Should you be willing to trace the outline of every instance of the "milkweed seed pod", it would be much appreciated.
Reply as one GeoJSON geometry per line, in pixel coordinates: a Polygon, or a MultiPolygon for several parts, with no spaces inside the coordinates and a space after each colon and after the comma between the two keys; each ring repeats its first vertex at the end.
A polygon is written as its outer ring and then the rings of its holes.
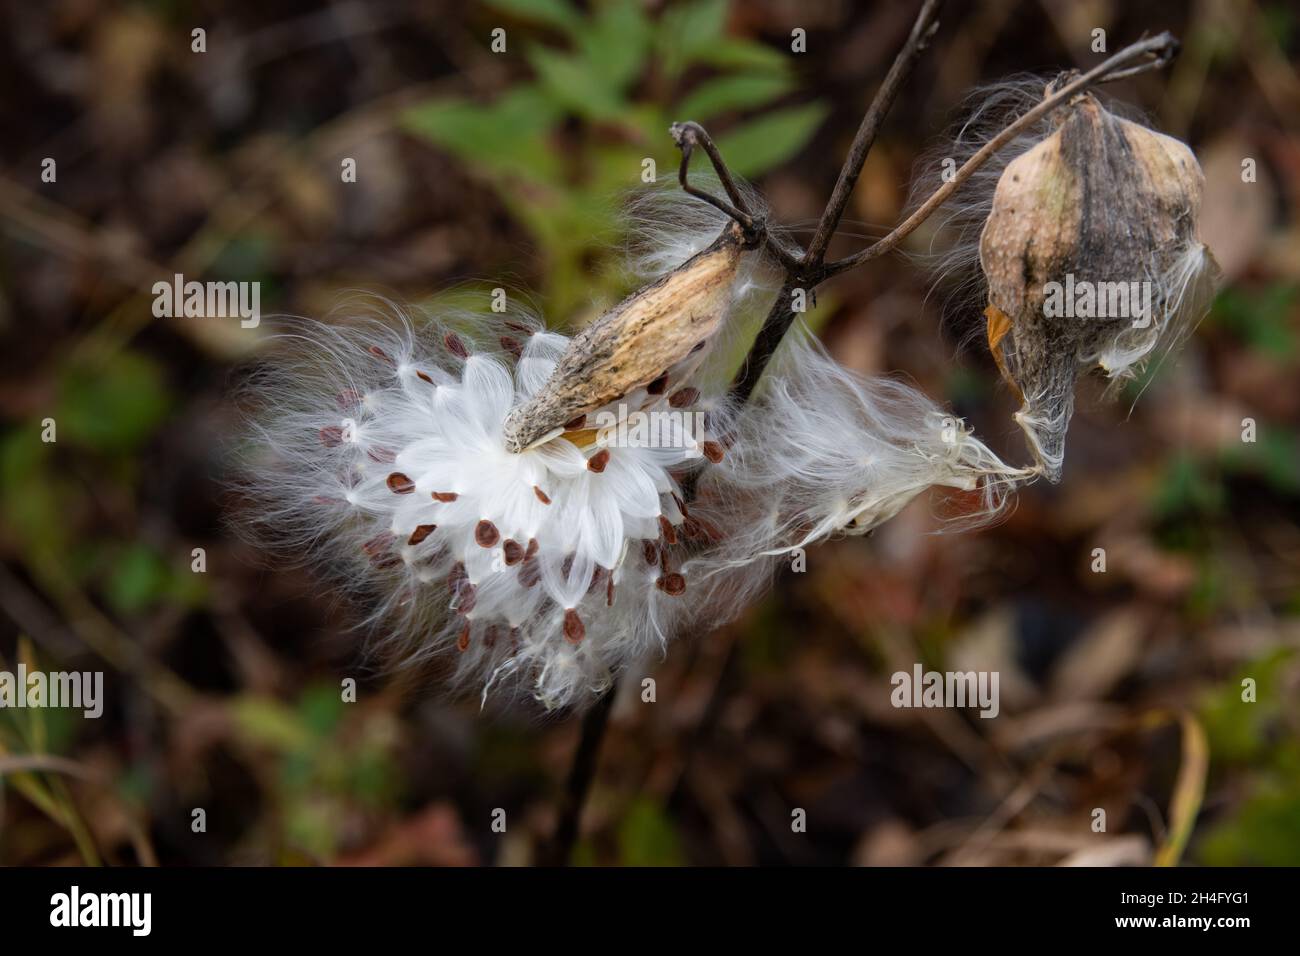
{"type": "MultiPolygon", "coordinates": [[[[479,313],[435,319],[411,316],[386,304],[377,319],[340,325],[300,322],[281,338],[282,349],[253,379],[248,389],[255,403],[247,476],[259,541],[327,568],[368,614],[365,624],[400,656],[448,654],[455,662],[453,685],[474,685],[499,697],[522,691],[550,707],[583,706],[605,689],[616,671],[663,648],[696,594],[680,564],[700,530],[688,520],[683,483],[689,475],[726,454],[713,429],[723,384],[702,371],[750,269],[740,233],[717,220],[673,215],[654,219],[654,265],[665,272],[573,338],[546,330],[531,316],[479,313]]],[[[655,217],[643,202],[642,219],[655,217]]]]}
{"type": "Polygon", "coordinates": [[[587,430],[593,417],[604,409],[618,414],[617,405],[633,411],[647,410],[663,395],[689,381],[704,359],[703,353],[721,326],[731,304],[742,253],[746,247],[740,229],[732,224],[707,248],[631,296],[576,335],[560,357],[551,376],[534,397],[512,410],[504,426],[505,445],[516,453],[568,431],[587,430]]]}
{"type": "Polygon", "coordinates": [[[1091,367],[1099,367],[1114,381],[1130,378],[1153,353],[1171,350],[1206,312],[1219,272],[1197,232],[1204,178],[1192,151],[1183,143],[1108,112],[1091,94],[1082,94],[1062,110],[1058,127],[1007,166],[998,182],[979,244],[979,262],[988,284],[987,341],[1002,373],[1019,392],[1023,404],[1016,416],[1043,474],[1059,481],[1077,377],[1091,367]]]}
{"type": "Polygon", "coordinates": [[[652,443],[624,442],[613,428],[543,442],[519,453],[507,451],[503,432],[511,411],[529,402],[549,379],[571,341],[523,317],[476,316],[476,332],[391,316],[344,327],[305,322],[283,339],[284,353],[250,384],[261,408],[254,419],[254,454],[246,469],[259,508],[257,520],[278,549],[330,567],[339,583],[373,611],[369,622],[412,654],[452,653],[458,680],[485,688],[511,683],[553,707],[584,703],[606,686],[613,670],[659,645],[660,605],[685,600],[688,583],[677,556],[688,535],[680,479],[722,451],[705,426],[706,399],[687,385],[661,399],[674,413],[652,443]]]}

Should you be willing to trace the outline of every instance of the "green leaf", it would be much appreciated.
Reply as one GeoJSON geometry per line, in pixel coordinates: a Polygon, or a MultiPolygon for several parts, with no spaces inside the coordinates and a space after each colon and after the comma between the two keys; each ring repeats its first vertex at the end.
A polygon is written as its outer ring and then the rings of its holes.
{"type": "Polygon", "coordinates": [[[750,40],[723,38],[697,53],[696,59],[701,63],[721,68],[783,72],[789,69],[790,63],[786,56],[779,51],[750,40]]]}
{"type": "Polygon", "coordinates": [[[747,109],[763,105],[789,91],[794,85],[788,76],[772,73],[747,73],[719,77],[705,82],[680,102],[675,112],[684,120],[694,119],[705,120],[725,111],[747,109]]]}
{"type": "Polygon", "coordinates": [[[540,83],[555,102],[577,115],[598,120],[616,118],[624,108],[622,100],[603,79],[589,62],[577,56],[559,52],[540,46],[531,46],[525,55],[536,72],[540,83]]]}
{"type": "Polygon", "coordinates": [[[656,43],[665,72],[671,77],[675,77],[688,66],[698,61],[723,38],[729,4],[727,0],[695,0],[669,8],[660,20],[656,36],[656,43]]]}
{"type": "Polygon", "coordinates": [[[325,737],[332,733],[342,716],[344,706],[341,687],[326,684],[312,686],[305,690],[298,702],[298,711],[303,724],[314,734],[325,737]]]}
{"type": "Polygon", "coordinates": [[[678,835],[671,821],[658,805],[646,799],[638,799],[632,805],[619,826],[618,841],[621,866],[681,866],[685,860],[678,835]]]}
{"type": "Polygon", "coordinates": [[[559,119],[559,112],[551,99],[535,86],[525,86],[510,91],[491,104],[480,104],[457,98],[429,100],[406,111],[401,118],[402,125],[413,133],[438,144],[478,170],[498,173],[509,172],[546,182],[556,174],[556,161],[545,145],[544,136],[559,119]]]}
{"type": "Polygon", "coordinates": [[[250,695],[241,695],[230,705],[235,724],[243,736],[251,742],[262,744],[282,752],[304,752],[313,744],[312,733],[293,710],[284,704],[272,698],[250,695]]]}
{"type": "Polygon", "coordinates": [[[1300,286],[1278,284],[1249,295],[1237,288],[1224,289],[1216,299],[1211,312],[1211,321],[1227,329],[1258,352],[1279,360],[1289,359],[1300,351],[1290,319],[1300,286]]]}
{"type": "Polygon", "coordinates": [[[573,7],[563,0],[487,0],[487,5],[501,12],[568,30],[574,27],[579,22],[579,18],[573,7]]]}
{"type": "Polygon", "coordinates": [[[120,352],[90,367],[81,365],[64,368],[56,416],[59,438],[98,451],[130,451],[142,444],[165,418],[171,406],[171,400],[158,367],[144,356],[129,352],[120,352]]]}
{"type": "Polygon", "coordinates": [[[168,592],[170,581],[170,572],[166,562],[155,551],[144,545],[137,544],[130,546],[117,556],[106,586],[106,596],[118,611],[127,614],[135,613],[159,602],[168,592]]]}
{"type": "Polygon", "coordinates": [[[1300,786],[1296,782],[1269,779],[1228,818],[1212,826],[1201,840],[1198,855],[1203,864],[1213,866],[1293,866],[1300,852],[1300,786]]]}
{"type": "Polygon", "coordinates": [[[652,37],[651,26],[638,3],[633,0],[613,0],[600,6],[593,19],[579,29],[576,35],[578,46],[592,73],[601,78],[608,87],[621,93],[643,72],[652,37]]]}
{"type": "Polygon", "coordinates": [[[827,108],[819,102],[775,111],[758,118],[719,138],[717,144],[723,156],[727,157],[733,171],[742,176],[756,177],[791,158],[807,143],[828,112],[827,108]]]}
{"type": "Polygon", "coordinates": [[[37,549],[50,554],[65,552],[65,539],[70,515],[63,503],[66,495],[77,495],[50,467],[50,450],[56,446],[41,441],[41,424],[34,423],[6,433],[0,441],[0,510],[5,528],[19,538],[27,549],[37,549]]]}
{"type": "Polygon", "coordinates": [[[1225,491],[1221,482],[1207,472],[1206,468],[1194,457],[1183,454],[1175,457],[1168,462],[1155,491],[1152,509],[1158,518],[1167,519],[1184,515],[1213,515],[1221,512],[1225,505],[1225,491]]]}

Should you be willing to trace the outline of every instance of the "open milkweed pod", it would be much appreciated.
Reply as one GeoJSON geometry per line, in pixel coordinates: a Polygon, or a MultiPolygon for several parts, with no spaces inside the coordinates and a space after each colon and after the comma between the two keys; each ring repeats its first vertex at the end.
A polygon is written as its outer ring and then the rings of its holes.
{"type": "Polygon", "coordinates": [[[726,411],[710,366],[759,265],[738,231],[713,219],[660,215],[649,201],[640,207],[651,268],[669,270],[572,339],[524,313],[411,314],[388,303],[363,303],[374,316],[335,323],[286,322],[276,350],[251,374],[245,393],[249,408],[239,484],[257,506],[248,513],[248,534],[259,546],[330,570],[337,591],[367,610],[362,624],[391,660],[447,655],[449,688],[478,686],[484,702],[528,694],[548,708],[584,707],[609,687],[614,674],[662,651],[705,594],[683,564],[707,536],[688,516],[686,479],[727,453],[715,424],[726,411]],[[613,406],[619,428],[604,414],[613,406]]]}
{"type": "Polygon", "coordinates": [[[633,411],[641,410],[688,381],[703,361],[707,346],[722,326],[731,304],[742,256],[748,247],[739,227],[732,223],[705,249],[624,300],[573,337],[550,378],[533,398],[513,410],[504,424],[505,443],[508,451],[520,452],[565,432],[590,429],[597,413],[620,404],[633,411]]]}
{"type": "Polygon", "coordinates": [[[1065,107],[1057,129],[1008,165],[1000,179],[979,243],[980,264],[989,286],[988,342],[1000,370],[1019,392],[1023,404],[1016,416],[1044,476],[1059,481],[1077,377],[1098,365],[1115,382],[1130,378],[1153,353],[1172,349],[1207,311],[1219,271],[1197,228],[1205,178],[1186,144],[1110,113],[1090,94],[1082,94],[1065,107]]]}

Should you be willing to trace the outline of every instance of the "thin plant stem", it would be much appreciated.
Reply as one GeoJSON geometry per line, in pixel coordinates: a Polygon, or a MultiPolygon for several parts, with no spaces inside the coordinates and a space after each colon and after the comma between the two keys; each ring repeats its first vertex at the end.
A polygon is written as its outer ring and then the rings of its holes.
{"type": "Polygon", "coordinates": [[[595,774],[599,753],[617,691],[617,680],[595,704],[583,718],[579,742],[574,754],[560,808],[557,826],[550,843],[544,850],[539,861],[542,865],[559,867],[568,865],[578,836],[582,811],[595,774]]]}

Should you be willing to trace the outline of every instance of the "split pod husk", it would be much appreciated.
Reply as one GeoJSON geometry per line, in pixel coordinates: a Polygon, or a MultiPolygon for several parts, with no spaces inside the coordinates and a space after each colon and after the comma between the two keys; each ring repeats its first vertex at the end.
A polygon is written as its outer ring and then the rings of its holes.
{"type": "Polygon", "coordinates": [[[592,414],[621,402],[639,405],[681,387],[701,364],[706,347],[720,329],[729,310],[741,259],[749,245],[740,227],[729,224],[711,245],[652,283],[639,290],[573,337],[546,383],[534,398],[514,409],[504,423],[505,448],[516,453],[565,432],[586,429],[592,414]]]}
{"type": "Polygon", "coordinates": [[[1082,94],[1065,107],[1057,129],[1008,165],[1000,179],[980,242],[980,264],[989,285],[988,344],[1003,374],[1018,391],[1023,404],[1016,416],[1042,473],[1052,481],[1059,481],[1077,377],[1097,366],[1116,382],[1132,377],[1151,355],[1172,349],[1207,311],[1219,271],[1197,228],[1205,179],[1193,153],[1184,143],[1108,112],[1091,94],[1082,94]]]}

